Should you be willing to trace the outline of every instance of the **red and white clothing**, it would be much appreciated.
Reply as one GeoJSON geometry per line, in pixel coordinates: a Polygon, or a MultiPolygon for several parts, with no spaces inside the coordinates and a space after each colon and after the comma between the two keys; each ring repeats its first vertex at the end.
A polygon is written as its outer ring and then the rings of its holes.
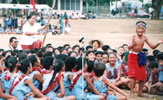
{"type": "Polygon", "coordinates": [[[22,28],[23,32],[23,34],[21,43],[22,49],[25,49],[23,50],[28,49],[33,49],[33,47],[32,46],[34,42],[38,40],[36,36],[34,35],[28,36],[24,34],[28,32],[31,33],[38,33],[40,28],[41,28],[40,24],[35,23],[33,24],[35,25],[31,26],[28,21],[27,24],[26,22],[23,26],[23,30],[22,28]]]}

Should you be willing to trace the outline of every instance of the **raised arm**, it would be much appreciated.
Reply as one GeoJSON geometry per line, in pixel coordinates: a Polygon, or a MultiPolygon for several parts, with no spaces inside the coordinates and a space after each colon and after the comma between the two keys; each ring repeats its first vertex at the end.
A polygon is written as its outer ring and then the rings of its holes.
{"type": "Polygon", "coordinates": [[[136,43],[136,39],[135,41],[136,36],[134,34],[130,39],[128,45],[128,49],[132,49],[136,43]]]}
{"type": "Polygon", "coordinates": [[[145,40],[145,41],[150,48],[154,49],[158,47],[159,45],[163,43],[163,39],[158,41],[157,44],[153,44],[149,41],[148,37],[144,36],[145,40]]]}

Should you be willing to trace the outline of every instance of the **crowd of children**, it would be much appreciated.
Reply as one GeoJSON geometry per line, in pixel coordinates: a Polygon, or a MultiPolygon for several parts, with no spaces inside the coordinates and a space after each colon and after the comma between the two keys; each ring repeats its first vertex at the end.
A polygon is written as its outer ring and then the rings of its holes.
{"type": "MultiPolygon", "coordinates": [[[[86,55],[84,59],[84,69],[82,69],[82,48],[78,45],[76,45],[71,48],[69,44],[64,45],[57,48],[53,48],[51,44],[49,44],[41,49],[25,50],[3,51],[1,48],[0,57],[0,69],[1,75],[0,86],[0,99],[3,100],[2,98],[6,99],[21,100],[31,100],[35,99],[42,100],[48,100],[46,99],[55,100],[61,99],[72,100],[81,100],[82,98],[92,100],[127,100],[127,95],[119,88],[123,88],[130,89],[130,78],[128,78],[128,65],[127,63],[128,49],[124,49],[127,45],[120,46],[117,50],[111,49],[108,45],[98,46],[100,45],[98,40],[93,40],[92,45],[86,46],[86,55]],[[82,70],[84,70],[84,76],[82,76],[82,70]],[[82,85],[82,79],[84,83],[82,85]],[[117,95],[118,92],[121,95],[117,95]],[[84,92],[82,96],[82,91],[84,92]]],[[[143,91],[154,94],[162,94],[163,92],[162,74],[163,64],[163,53],[158,50],[154,50],[152,55],[147,55],[146,74],[146,79],[143,91]]],[[[136,93],[138,88],[136,85],[135,90],[136,93]]],[[[142,52],[146,52],[148,51],[143,49],[142,52]]]]}

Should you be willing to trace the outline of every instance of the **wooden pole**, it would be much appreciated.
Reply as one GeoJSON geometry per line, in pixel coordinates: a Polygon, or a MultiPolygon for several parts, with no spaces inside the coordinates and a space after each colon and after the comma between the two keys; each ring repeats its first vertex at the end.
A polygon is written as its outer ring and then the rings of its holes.
{"type": "MultiPolygon", "coordinates": [[[[48,20],[47,25],[49,25],[51,18],[53,10],[54,9],[56,0],[54,0],[53,3],[52,8],[50,12],[48,20]]],[[[47,26],[46,29],[45,34],[43,40],[41,48],[42,47],[43,47],[45,41],[48,31],[47,30],[47,26]]]]}

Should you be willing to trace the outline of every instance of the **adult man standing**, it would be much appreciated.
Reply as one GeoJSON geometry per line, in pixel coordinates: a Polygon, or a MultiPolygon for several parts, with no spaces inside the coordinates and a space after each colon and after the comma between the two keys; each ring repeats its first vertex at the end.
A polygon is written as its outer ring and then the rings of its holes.
{"type": "Polygon", "coordinates": [[[9,40],[9,44],[7,48],[5,49],[8,50],[16,50],[18,45],[18,41],[16,37],[11,37],[9,40]]]}
{"type": "Polygon", "coordinates": [[[30,17],[29,15],[27,19],[29,20],[23,25],[22,31],[23,29],[23,34],[21,44],[22,49],[25,50],[29,49],[40,48],[42,43],[41,41],[37,39],[36,35],[40,34],[39,31],[45,29],[47,25],[41,27],[40,24],[36,23],[35,24],[36,18],[36,16],[34,15],[30,15],[30,17]]]}

